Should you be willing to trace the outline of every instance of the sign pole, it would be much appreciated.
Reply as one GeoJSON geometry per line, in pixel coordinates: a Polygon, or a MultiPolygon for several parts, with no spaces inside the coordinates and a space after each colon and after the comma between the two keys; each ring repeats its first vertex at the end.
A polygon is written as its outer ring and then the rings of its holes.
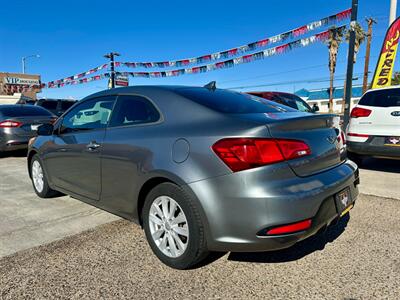
{"type": "Polygon", "coordinates": [[[109,58],[110,60],[111,81],[111,84],[109,88],[115,88],[115,64],[114,57],[116,56],[120,56],[120,54],[116,52],[111,52],[103,56],[106,58],[109,58]]]}
{"type": "Polygon", "coordinates": [[[352,87],[353,69],[354,59],[355,37],[355,27],[357,19],[358,0],[352,0],[352,7],[350,27],[350,31],[349,48],[348,52],[347,73],[346,78],[345,99],[344,116],[343,125],[343,129],[346,131],[350,116],[350,106],[352,95],[352,87]]]}

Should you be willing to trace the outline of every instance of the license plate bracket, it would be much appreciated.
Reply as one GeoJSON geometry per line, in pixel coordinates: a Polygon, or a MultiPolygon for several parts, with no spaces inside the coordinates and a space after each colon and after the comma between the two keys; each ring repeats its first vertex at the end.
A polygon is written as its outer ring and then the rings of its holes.
{"type": "Polygon", "coordinates": [[[348,187],[343,190],[337,193],[334,198],[335,198],[336,209],[338,214],[341,215],[345,211],[347,212],[349,207],[353,205],[351,197],[350,188],[348,187]]]}
{"type": "Polygon", "coordinates": [[[398,136],[387,136],[389,137],[385,137],[384,145],[387,146],[400,146],[400,137],[398,136]]]}

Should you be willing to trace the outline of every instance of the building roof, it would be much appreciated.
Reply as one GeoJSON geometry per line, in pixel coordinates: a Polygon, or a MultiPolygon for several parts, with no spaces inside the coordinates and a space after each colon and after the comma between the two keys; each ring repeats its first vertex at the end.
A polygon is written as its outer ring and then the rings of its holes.
{"type": "Polygon", "coordinates": [[[306,89],[302,88],[304,89],[301,89],[295,92],[296,95],[300,97],[309,97],[310,93],[310,91],[306,89]]]}
{"type": "MultiPolygon", "coordinates": [[[[312,90],[308,90],[303,88],[295,92],[295,94],[303,98],[308,101],[317,100],[329,100],[329,88],[312,90]]],[[[352,87],[352,98],[358,98],[362,96],[362,87],[361,85],[357,85],[352,87]]],[[[336,99],[343,99],[344,93],[344,87],[336,87],[335,89],[334,87],[333,98],[336,99]]]]}

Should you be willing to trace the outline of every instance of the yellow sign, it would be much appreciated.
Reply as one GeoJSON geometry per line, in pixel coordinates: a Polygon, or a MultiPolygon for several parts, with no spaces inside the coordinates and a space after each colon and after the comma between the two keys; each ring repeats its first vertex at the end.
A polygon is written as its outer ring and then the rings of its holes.
{"type": "Polygon", "coordinates": [[[393,69],[397,52],[398,45],[400,36],[400,18],[397,18],[392,24],[388,30],[385,38],[375,72],[372,84],[372,89],[386,87],[391,85],[391,82],[393,73],[393,69]]]}

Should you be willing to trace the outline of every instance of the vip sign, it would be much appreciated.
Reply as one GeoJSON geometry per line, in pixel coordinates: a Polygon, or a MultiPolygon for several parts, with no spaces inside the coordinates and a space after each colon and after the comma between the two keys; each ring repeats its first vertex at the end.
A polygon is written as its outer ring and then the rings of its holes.
{"type": "Polygon", "coordinates": [[[40,81],[37,79],[33,79],[14,77],[6,77],[4,78],[4,82],[5,84],[18,85],[40,85],[40,81]]]}

